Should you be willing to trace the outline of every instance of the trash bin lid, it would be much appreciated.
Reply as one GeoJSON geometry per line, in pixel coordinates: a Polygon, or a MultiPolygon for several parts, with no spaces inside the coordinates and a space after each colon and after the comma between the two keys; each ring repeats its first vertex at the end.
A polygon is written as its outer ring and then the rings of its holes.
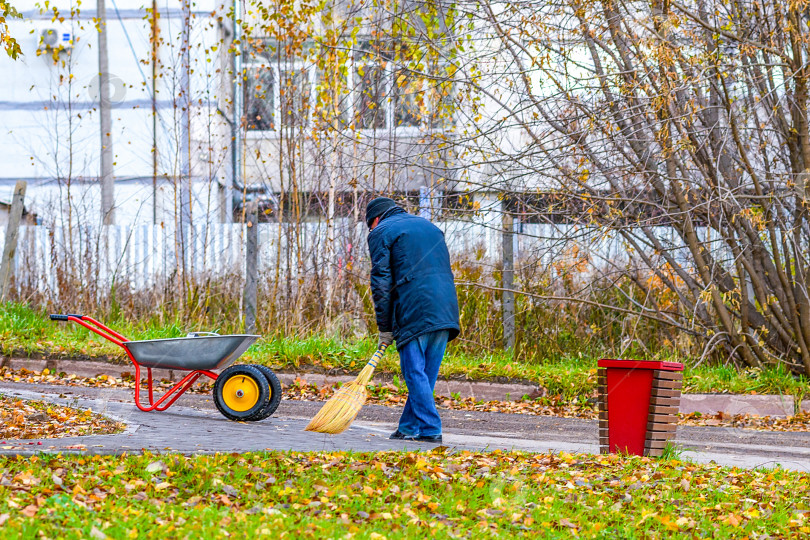
{"type": "Polygon", "coordinates": [[[664,370],[673,371],[682,371],[684,367],[682,363],[677,362],[657,361],[630,360],[622,359],[600,359],[598,362],[598,367],[613,368],[636,369],[664,370]]]}

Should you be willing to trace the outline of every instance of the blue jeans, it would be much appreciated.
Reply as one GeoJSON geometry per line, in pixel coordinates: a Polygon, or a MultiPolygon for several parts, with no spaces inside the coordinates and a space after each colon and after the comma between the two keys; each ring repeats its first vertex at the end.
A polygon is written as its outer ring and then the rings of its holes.
{"type": "Polygon", "coordinates": [[[424,334],[410,341],[401,348],[398,347],[401,370],[408,389],[408,397],[399,422],[399,432],[409,436],[433,436],[442,434],[441,419],[436,409],[433,392],[449,336],[447,329],[424,334]]]}

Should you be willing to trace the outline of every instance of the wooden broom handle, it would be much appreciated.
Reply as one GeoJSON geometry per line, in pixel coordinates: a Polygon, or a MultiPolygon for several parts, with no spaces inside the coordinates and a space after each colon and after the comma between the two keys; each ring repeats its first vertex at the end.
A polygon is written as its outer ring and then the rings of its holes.
{"type": "Polygon", "coordinates": [[[384,344],[380,344],[380,345],[374,354],[369,361],[367,365],[373,366],[371,367],[376,369],[377,364],[384,354],[386,349],[387,349],[388,345],[384,344]]]}

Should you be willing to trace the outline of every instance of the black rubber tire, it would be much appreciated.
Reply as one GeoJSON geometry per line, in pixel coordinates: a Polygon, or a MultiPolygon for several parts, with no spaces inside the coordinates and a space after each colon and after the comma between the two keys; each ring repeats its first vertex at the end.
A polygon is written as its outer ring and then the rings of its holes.
{"type": "Polygon", "coordinates": [[[216,380],[213,391],[213,396],[215,404],[220,413],[228,419],[238,421],[249,421],[266,407],[270,393],[269,385],[267,379],[262,371],[251,365],[234,365],[227,368],[220,373],[216,380]],[[227,381],[235,377],[241,377],[250,377],[256,384],[258,388],[259,394],[256,404],[249,409],[244,411],[239,411],[232,409],[224,403],[223,392],[223,388],[227,381]]]}
{"type": "Polygon", "coordinates": [[[259,421],[267,418],[273,414],[277,409],[282,399],[282,389],[281,384],[274,372],[269,368],[262,365],[253,364],[252,366],[262,372],[268,383],[270,391],[270,396],[266,406],[250,421],[259,421]]]}

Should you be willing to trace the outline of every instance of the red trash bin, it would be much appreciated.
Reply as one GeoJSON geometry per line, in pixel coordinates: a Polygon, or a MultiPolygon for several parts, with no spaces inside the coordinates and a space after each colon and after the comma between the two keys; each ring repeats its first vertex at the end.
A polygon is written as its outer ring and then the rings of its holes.
{"type": "Polygon", "coordinates": [[[675,362],[645,361],[613,359],[601,359],[598,363],[598,381],[599,433],[601,453],[625,453],[648,456],[660,456],[668,441],[674,438],[682,386],[683,364],[675,362]]]}

